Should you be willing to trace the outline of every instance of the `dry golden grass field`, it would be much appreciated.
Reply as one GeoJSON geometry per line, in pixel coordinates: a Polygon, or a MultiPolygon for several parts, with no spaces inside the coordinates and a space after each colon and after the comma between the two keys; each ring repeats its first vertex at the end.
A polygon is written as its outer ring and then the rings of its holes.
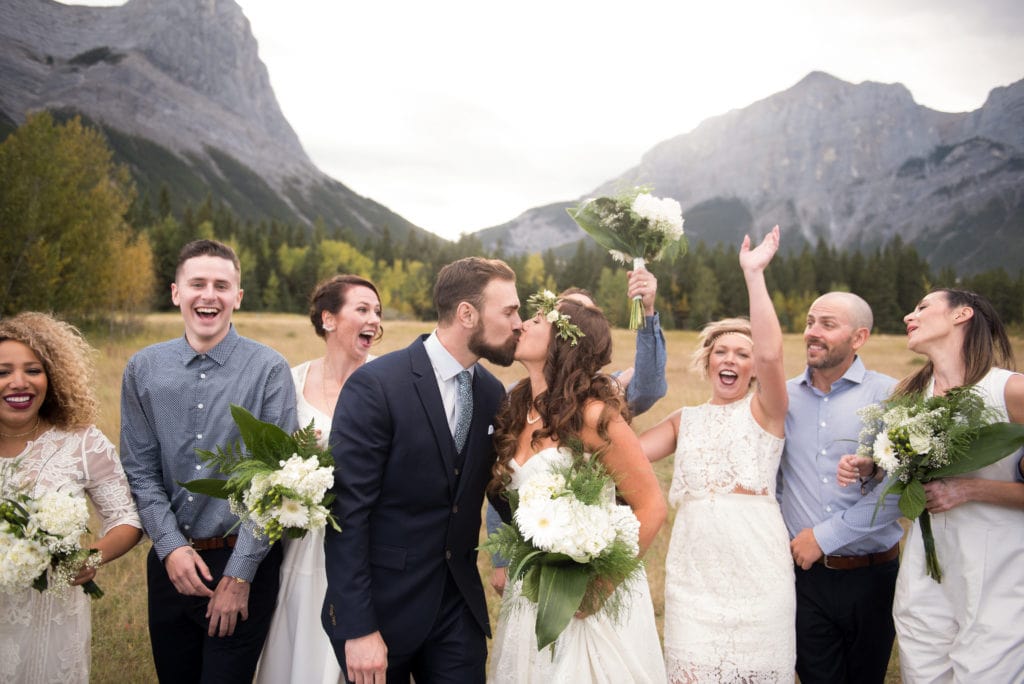
{"type": "MultiPolygon", "coordinates": [[[[145,557],[150,545],[145,539],[135,550],[99,572],[97,579],[107,596],[93,604],[92,682],[147,683],[156,681],[148,639],[146,609],[145,557]]],[[[148,344],[183,334],[179,313],[148,315],[141,333],[127,338],[90,339],[99,350],[97,380],[102,412],[99,427],[116,445],[119,440],[119,397],[121,374],[129,356],[148,344]]],[[[239,313],[234,318],[239,333],[260,341],[280,351],[291,365],[323,354],[322,342],[313,333],[308,319],[297,315],[239,313]]],[[[694,332],[674,331],[666,333],[669,356],[667,372],[669,389],[667,396],[633,423],[637,431],[649,427],[676,408],[700,403],[707,399],[706,385],[689,369],[689,356],[697,337],[694,332]]],[[[900,378],[921,364],[921,360],[906,350],[902,336],[874,336],[861,353],[868,367],[900,378]]],[[[660,626],[664,577],[664,562],[672,520],[672,514],[647,555],[649,579],[660,626]]],[[[427,323],[386,322],[384,338],[373,351],[377,355],[406,346],[418,333],[430,331],[433,326],[427,323]]],[[[633,351],[632,332],[616,330],[614,360],[608,370],[627,368],[632,364],[633,351]]],[[[804,355],[800,335],[787,335],[785,350],[788,377],[802,371],[804,355]]],[[[663,460],[655,467],[666,493],[672,470],[671,458],[663,460]]],[[[520,366],[493,369],[507,383],[524,375],[520,366]]],[[[497,617],[498,599],[488,587],[492,624],[497,617]]],[[[485,581],[490,571],[489,559],[482,553],[479,566],[485,581]]],[[[1024,360],[1024,340],[1014,338],[1017,357],[1024,360]]],[[[890,681],[899,681],[895,658],[890,667],[890,681]]]]}

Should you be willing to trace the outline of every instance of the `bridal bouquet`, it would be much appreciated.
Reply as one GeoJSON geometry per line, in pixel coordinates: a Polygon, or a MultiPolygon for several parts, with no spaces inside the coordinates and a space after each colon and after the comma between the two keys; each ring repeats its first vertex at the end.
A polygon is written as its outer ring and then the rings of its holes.
{"type": "Polygon", "coordinates": [[[239,405],[231,405],[231,412],[248,453],[237,444],[217,448],[216,453],[204,450],[197,450],[204,461],[217,467],[228,479],[199,479],[179,484],[190,491],[228,500],[233,513],[239,517],[239,524],[246,520],[253,521],[257,533],[264,533],[272,543],[284,536],[300,539],[307,531],[324,528],[328,524],[340,532],[337,522],[328,509],[335,496],[328,491],[334,480],[334,463],[329,450],[319,447],[312,424],[289,435],[278,426],[259,420],[239,405]]]}
{"type": "Polygon", "coordinates": [[[515,524],[503,524],[480,548],[509,559],[510,581],[522,579],[522,595],[537,605],[535,632],[539,649],[552,644],[580,608],[593,612],[600,608],[615,615],[623,592],[612,593],[615,586],[631,578],[641,567],[638,544],[640,524],[629,506],[615,505],[613,481],[597,458],[585,458],[581,449],[574,454],[566,450],[560,452],[562,459],[553,463],[547,472],[531,476],[518,491],[508,491],[515,524]]]}
{"type": "Polygon", "coordinates": [[[981,396],[971,387],[961,387],[949,391],[946,395],[927,398],[917,395],[895,397],[882,404],[869,405],[859,411],[864,423],[857,455],[869,457],[889,475],[889,483],[879,498],[876,511],[888,494],[899,494],[899,509],[910,520],[919,519],[926,556],[927,574],[939,583],[942,575],[936,552],[923,483],[973,471],[1000,460],[1024,443],[1024,426],[993,421],[993,412],[985,406],[981,396]]]}
{"type": "MultiPolygon", "coordinates": [[[[665,257],[671,259],[686,249],[680,203],[673,199],[653,197],[647,187],[636,187],[617,197],[600,197],[587,200],[578,206],[566,210],[575,222],[618,261],[628,263],[632,260],[634,270],[642,270],[647,262],[665,257]]],[[[645,327],[641,299],[638,295],[632,301],[629,328],[633,330],[645,327]]]]}
{"type": "MultiPolygon", "coordinates": [[[[82,549],[79,538],[88,531],[89,512],[85,499],[68,493],[49,492],[35,498],[19,491],[0,500],[0,592],[13,593],[31,587],[39,591],[67,588],[85,565],[97,568],[101,561],[100,551],[93,549],[82,549]]],[[[83,590],[94,599],[102,597],[103,591],[91,580],[82,585],[83,590]]]]}

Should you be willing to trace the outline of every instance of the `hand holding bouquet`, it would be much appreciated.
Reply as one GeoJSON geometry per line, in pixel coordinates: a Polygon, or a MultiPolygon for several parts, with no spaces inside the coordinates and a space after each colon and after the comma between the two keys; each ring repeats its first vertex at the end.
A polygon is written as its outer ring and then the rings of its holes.
{"type": "Polygon", "coordinates": [[[642,567],[638,544],[640,524],[630,507],[614,503],[614,483],[599,460],[563,449],[560,453],[562,458],[552,464],[547,472],[532,475],[517,491],[508,491],[515,524],[503,524],[480,548],[509,559],[510,581],[522,579],[522,595],[538,605],[535,631],[539,650],[553,643],[579,609],[592,614],[601,608],[614,615],[618,608],[614,587],[627,580],[642,567]]]}
{"type": "Polygon", "coordinates": [[[198,451],[205,462],[215,465],[228,479],[200,479],[180,484],[190,491],[229,500],[232,512],[242,521],[248,520],[254,523],[257,533],[265,533],[272,543],[284,536],[300,538],[310,530],[323,528],[327,523],[340,532],[337,522],[327,509],[335,497],[329,490],[334,480],[334,463],[329,451],[318,446],[313,423],[290,436],[277,426],[257,419],[240,406],[232,405],[231,412],[248,452],[244,453],[238,444],[217,448],[216,453],[203,450],[198,451]]]}
{"type": "Polygon", "coordinates": [[[942,575],[936,552],[923,483],[974,471],[1000,460],[1024,443],[1024,425],[993,421],[994,417],[979,394],[971,387],[960,387],[949,391],[946,395],[926,398],[920,395],[897,396],[883,403],[868,406],[858,411],[865,422],[857,455],[869,457],[889,475],[889,482],[879,498],[876,511],[888,494],[899,494],[899,509],[909,520],[920,519],[928,576],[941,583],[942,575]]]}
{"type": "MultiPolygon", "coordinates": [[[[61,492],[48,492],[38,497],[31,497],[21,491],[0,500],[0,591],[11,593],[31,587],[39,591],[65,588],[71,585],[84,565],[95,568],[101,563],[101,553],[94,549],[82,549],[79,538],[88,531],[89,510],[84,498],[61,492]]],[[[94,599],[102,597],[103,591],[90,579],[82,585],[83,591],[94,599]]]]}
{"type": "MultiPolygon", "coordinates": [[[[617,260],[623,263],[633,262],[634,271],[644,269],[646,262],[666,258],[672,259],[680,252],[685,253],[686,248],[680,204],[674,199],[653,197],[647,187],[637,187],[617,197],[600,197],[587,200],[578,206],[566,210],[575,222],[617,260]]],[[[633,297],[629,328],[635,330],[645,327],[640,297],[633,297]]]]}

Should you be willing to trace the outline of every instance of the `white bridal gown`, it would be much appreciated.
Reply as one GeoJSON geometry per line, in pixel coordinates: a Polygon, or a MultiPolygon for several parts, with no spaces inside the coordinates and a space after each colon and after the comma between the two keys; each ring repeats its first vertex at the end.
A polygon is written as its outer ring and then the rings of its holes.
{"type": "MultiPolygon", "coordinates": [[[[555,642],[553,654],[550,646],[538,652],[535,634],[536,605],[519,594],[520,583],[510,583],[505,592],[491,656],[488,682],[526,684],[555,684],[560,682],[621,684],[630,682],[660,684],[666,681],[664,666],[646,574],[641,573],[640,577],[616,591],[629,591],[623,602],[622,610],[614,621],[603,610],[584,619],[574,618],[555,642]]],[[[517,489],[533,475],[547,471],[553,461],[564,458],[559,449],[552,447],[538,452],[522,466],[511,460],[513,471],[511,488],[517,489]]]]}
{"type": "MultiPolygon", "coordinates": [[[[325,568],[324,533],[323,529],[309,532],[301,539],[283,539],[284,557],[280,572],[280,586],[276,608],[260,660],[255,681],[259,684],[280,684],[288,682],[307,684],[333,684],[343,681],[335,653],[321,623],[321,614],[327,584],[325,568]]],[[[331,418],[310,404],[304,397],[303,391],[310,364],[308,360],[292,369],[297,398],[297,416],[299,427],[306,427],[312,420],[319,433],[319,443],[326,445],[331,429],[331,418]]]]}
{"type": "MultiPolygon", "coordinates": [[[[89,678],[91,642],[90,599],[79,586],[41,593],[31,587],[12,594],[0,593],[0,683],[23,684],[60,682],[88,684],[89,678]]],[[[126,524],[142,529],[116,449],[96,427],[87,428],[67,430],[52,428],[27,444],[25,451],[15,459],[0,459],[0,482],[5,485],[4,495],[12,494],[6,487],[27,485],[29,494],[36,497],[57,490],[90,499],[102,525],[100,537],[115,526],[126,524]]],[[[103,575],[101,571],[96,581],[103,589],[103,575]]]]}
{"type": "Polygon", "coordinates": [[[666,560],[664,642],[669,682],[741,682],[748,684],[795,681],[795,580],[788,536],[775,495],[776,477],[784,440],[764,431],[752,417],[749,396],[727,405],[706,404],[683,408],[669,501],[678,507],[666,560]],[[764,495],[733,493],[737,487],[764,495]]]}

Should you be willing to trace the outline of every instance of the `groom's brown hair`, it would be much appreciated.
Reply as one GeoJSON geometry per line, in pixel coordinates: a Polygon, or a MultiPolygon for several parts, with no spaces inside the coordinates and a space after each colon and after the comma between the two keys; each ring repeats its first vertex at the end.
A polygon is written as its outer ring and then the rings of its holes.
{"type": "Polygon", "coordinates": [[[516,278],[514,271],[502,260],[477,257],[467,257],[445,265],[439,273],[434,287],[433,296],[439,322],[445,323],[451,321],[454,317],[460,302],[466,301],[479,311],[483,307],[483,291],[494,278],[515,282],[516,278]]]}

